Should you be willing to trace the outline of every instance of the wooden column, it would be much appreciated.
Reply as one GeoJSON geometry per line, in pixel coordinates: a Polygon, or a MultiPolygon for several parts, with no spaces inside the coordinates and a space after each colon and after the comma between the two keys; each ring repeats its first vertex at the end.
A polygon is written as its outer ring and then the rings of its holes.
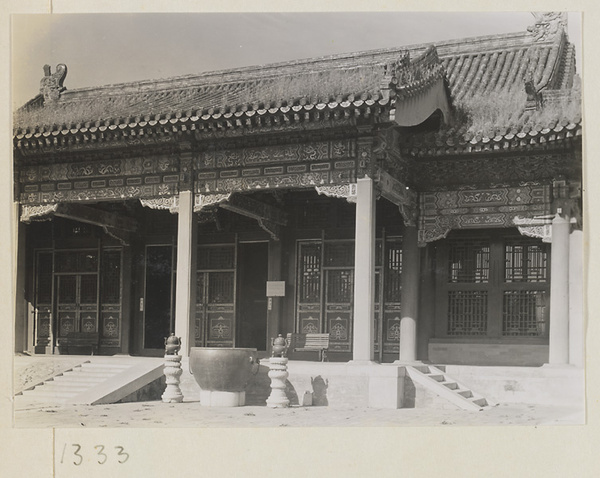
{"type": "Polygon", "coordinates": [[[181,338],[182,344],[180,353],[183,357],[187,357],[194,340],[193,317],[195,278],[196,219],[193,211],[194,195],[192,191],[181,191],[179,197],[177,248],[177,275],[175,297],[175,335],[181,338]]]}
{"type": "Polygon", "coordinates": [[[568,216],[562,218],[560,208],[552,222],[551,276],[550,311],[549,338],[549,364],[553,365],[568,364],[569,360],[569,256],[570,252],[569,241],[569,234],[570,226],[568,216]]]}
{"type": "Polygon", "coordinates": [[[371,178],[366,177],[357,180],[356,222],[355,245],[355,255],[353,329],[353,362],[372,362],[374,354],[374,304],[375,290],[374,286],[375,266],[375,203],[374,184],[371,178]]]}
{"type": "Polygon", "coordinates": [[[575,230],[570,234],[569,244],[570,248],[569,261],[569,363],[579,367],[583,367],[585,362],[585,336],[584,315],[583,292],[583,272],[584,268],[583,255],[583,231],[579,230],[575,230]]]}
{"type": "Polygon", "coordinates": [[[15,337],[14,352],[33,352],[34,348],[34,317],[32,304],[27,303],[25,295],[26,281],[26,232],[25,225],[19,221],[19,203],[14,203],[13,213],[16,235],[16,250],[12,249],[15,267],[13,268],[14,274],[14,284],[15,290],[13,295],[15,299],[15,337]]]}
{"type": "Polygon", "coordinates": [[[416,362],[417,358],[417,348],[416,344],[420,273],[420,251],[418,247],[417,232],[417,228],[413,226],[407,226],[403,235],[402,250],[401,303],[401,316],[400,331],[399,362],[404,363],[416,362]]]}
{"type": "MultiPolygon", "coordinates": [[[[275,338],[280,333],[285,335],[288,331],[282,329],[281,319],[282,315],[282,310],[284,297],[268,297],[267,324],[267,351],[271,351],[271,338],[275,338]]],[[[282,261],[282,241],[269,240],[268,249],[268,281],[282,281],[281,269],[282,261]]]]}

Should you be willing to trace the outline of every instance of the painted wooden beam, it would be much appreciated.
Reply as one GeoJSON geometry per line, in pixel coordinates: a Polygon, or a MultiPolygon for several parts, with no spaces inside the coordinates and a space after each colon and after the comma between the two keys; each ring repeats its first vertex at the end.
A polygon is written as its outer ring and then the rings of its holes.
{"type": "Polygon", "coordinates": [[[80,204],[71,204],[63,203],[58,205],[58,209],[54,213],[55,216],[62,217],[102,227],[131,232],[137,231],[139,224],[135,219],[126,217],[112,212],[104,211],[80,204]]]}
{"type": "Polygon", "coordinates": [[[220,204],[220,207],[257,220],[272,223],[283,226],[287,224],[287,215],[282,211],[275,207],[254,199],[246,195],[234,194],[227,201],[220,204]]]}

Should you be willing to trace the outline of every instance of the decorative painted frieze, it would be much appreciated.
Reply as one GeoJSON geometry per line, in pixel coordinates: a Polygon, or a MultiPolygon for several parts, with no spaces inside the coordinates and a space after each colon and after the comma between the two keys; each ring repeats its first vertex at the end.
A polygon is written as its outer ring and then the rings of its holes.
{"type": "Polygon", "coordinates": [[[461,189],[464,184],[480,185],[507,184],[516,184],[531,181],[533,177],[537,181],[551,181],[558,176],[575,177],[580,175],[580,161],[575,158],[558,153],[526,156],[492,157],[483,157],[468,159],[422,159],[414,162],[414,167],[411,172],[415,184],[419,190],[454,190],[461,189]]]}
{"type": "Polygon", "coordinates": [[[196,167],[198,170],[205,169],[212,169],[235,168],[249,166],[255,166],[270,163],[290,163],[324,161],[324,160],[350,158],[355,156],[355,146],[352,140],[339,140],[337,141],[327,141],[281,145],[253,147],[208,151],[201,154],[197,161],[196,167]]]}
{"type": "MultiPolygon", "coordinates": [[[[308,188],[323,185],[329,185],[335,183],[349,183],[355,177],[354,170],[348,169],[349,170],[314,172],[293,173],[266,175],[251,177],[219,178],[209,179],[199,172],[195,187],[195,193],[207,194],[250,191],[255,190],[296,188],[308,188]]],[[[217,173],[209,173],[214,177],[217,173]]]]}
{"type": "MultiPolygon", "coordinates": [[[[532,185],[521,186],[483,189],[428,192],[420,194],[419,243],[422,247],[429,242],[444,238],[453,229],[497,228],[502,227],[513,227],[517,225],[514,221],[514,217],[532,218],[549,214],[551,210],[551,185],[532,185]]],[[[527,230],[533,234],[533,230],[527,230]]]]}

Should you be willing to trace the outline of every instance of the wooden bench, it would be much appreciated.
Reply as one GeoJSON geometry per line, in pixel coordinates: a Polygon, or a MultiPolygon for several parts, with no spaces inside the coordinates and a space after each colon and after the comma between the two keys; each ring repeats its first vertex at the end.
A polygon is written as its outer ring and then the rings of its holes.
{"type": "Polygon", "coordinates": [[[329,346],[329,341],[330,337],[328,333],[309,333],[305,334],[297,333],[287,333],[287,341],[292,352],[317,352],[319,360],[323,361],[327,360],[327,354],[329,346]]]}
{"type": "Polygon", "coordinates": [[[91,351],[91,355],[98,351],[99,338],[99,334],[96,332],[70,332],[67,336],[67,340],[66,344],[68,353],[70,353],[70,347],[90,347],[91,351]]]}

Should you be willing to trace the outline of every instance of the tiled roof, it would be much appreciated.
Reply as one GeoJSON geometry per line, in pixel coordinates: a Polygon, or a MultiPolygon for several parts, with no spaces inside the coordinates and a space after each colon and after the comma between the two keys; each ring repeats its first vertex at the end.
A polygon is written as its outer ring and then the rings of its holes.
{"type": "MultiPolygon", "coordinates": [[[[530,32],[439,42],[433,47],[428,44],[342,55],[157,80],[64,91],[57,101],[44,103],[39,96],[15,113],[15,140],[25,142],[39,138],[58,137],[76,133],[180,123],[192,124],[210,120],[229,120],[233,123],[244,124],[244,119],[275,114],[306,114],[311,112],[356,109],[372,106],[383,106],[421,92],[445,75],[451,98],[458,107],[479,95],[484,97],[502,91],[523,91],[525,79],[530,75],[536,89],[550,99],[552,90],[571,88],[574,71],[574,50],[562,31],[552,37],[537,42],[530,32]]],[[[470,133],[452,129],[438,134],[434,143],[478,144],[487,139],[492,142],[512,141],[511,134],[520,135],[531,119],[526,114],[520,116],[517,124],[500,124],[495,126],[506,131],[490,135],[480,132],[470,133]]],[[[567,118],[567,125],[561,126],[566,119],[558,117],[553,127],[552,119],[540,127],[530,128],[528,135],[535,130],[550,142],[559,129],[574,123],[580,135],[580,118],[567,118]]],[[[431,146],[432,136],[417,136],[404,148],[422,156],[425,142],[431,146]]]]}
{"type": "Polygon", "coordinates": [[[404,155],[414,157],[425,157],[459,155],[464,153],[487,152],[502,150],[514,150],[534,148],[539,149],[559,144],[565,144],[582,136],[581,94],[579,89],[564,89],[560,90],[546,90],[543,94],[543,108],[518,111],[512,115],[514,119],[505,123],[498,122],[493,126],[477,130],[468,124],[458,125],[454,128],[446,128],[439,131],[409,135],[405,135],[400,146],[404,155]]]}
{"type": "Polygon", "coordinates": [[[413,59],[405,49],[383,58],[374,57],[365,62],[327,62],[323,60],[285,63],[164,80],[143,82],[69,91],[63,92],[58,100],[44,104],[39,97],[17,112],[15,119],[16,136],[93,127],[158,121],[179,118],[198,120],[247,117],[258,115],[328,109],[381,105],[389,105],[391,97],[400,99],[415,95],[443,77],[444,72],[434,48],[428,48],[413,59]]]}

